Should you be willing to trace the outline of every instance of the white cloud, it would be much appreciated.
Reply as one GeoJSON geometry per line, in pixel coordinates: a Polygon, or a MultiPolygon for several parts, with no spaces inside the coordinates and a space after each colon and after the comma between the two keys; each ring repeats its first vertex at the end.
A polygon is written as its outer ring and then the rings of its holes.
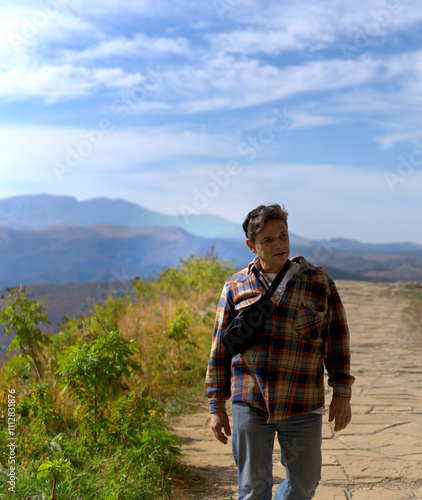
{"type": "Polygon", "coordinates": [[[29,68],[20,64],[7,73],[0,74],[0,94],[7,98],[19,99],[40,98],[47,104],[76,98],[104,88],[128,88],[142,82],[143,78],[140,74],[129,74],[118,68],[96,68],[76,67],[68,65],[52,66],[45,66],[38,68],[29,68]]]}
{"type": "Polygon", "coordinates": [[[415,141],[422,141],[422,130],[419,125],[419,127],[412,130],[403,131],[399,131],[391,133],[387,133],[374,139],[380,144],[380,150],[386,150],[392,147],[398,143],[405,142],[410,142],[415,144],[415,141]]]}
{"type": "Polygon", "coordinates": [[[137,33],[132,39],[122,36],[102,41],[96,45],[90,46],[84,50],[80,51],[73,51],[65,50],[59,55],[70,63],[89,63],[92,61],[106,60],[111,57],[117,56],[123,59],[136,58],[155,58],[164,55],[185,55],[189,53],[189,41],[185,38],[177,38],[149,37],[141,33],[137,33]]]}
{"type": "Polygon", "coordinates": [[[324,116],[317,113],[313,113],[304,111],[295,111],[292,117],[292,121],[290,129],[309,128],[339,123],[342,119],[338,117],[332,116],[328,114],[324,116]]]}
{"type": "Polygon", "coordinates": [[[22,194],[18,186],[25,186],[25,193],[49,192],[58,194],[65,193],[85,198],[103,195],[113,197],[120,196],[130,200],[140,202],[139,197],[144,197],[152,208],[161,199],[162,211],[173,211],[180,205],[184,192],[191,193],[196,185],[202,185],[210,171],[218,171],[225,162],[218,160],[222,155],[229,156],[235,147],[233,138],[216,135],[211,136],[197,132],[144,128],[108,131],[101,134],[95,129],[86,130],[73,128],[43,127],[0,127],[0,148],[2,152],[2,161],[0,197],[22,194]],[[198,159],[204,157],[218,159],[208,167],[198,159]]]}
{"type": "MultiPolygon", "coordinates": [[[[38,89],[25,91],[25,84],[30,85],[28,81],[34,80],[38,88],[45,87],[40,95],[50,94],[52,85],[58,98],[63,94],[65,99],[68,92],[62,93],[57,85],[62,83],[53,77],[51,86],[48,80],[51,72],[56,72],[51,68],[57,67],[60,74],[62,66],[66,66],[61,59],[55,59],[56,51],[65,44],[74,45],[76,41],[94,39],[98,37],[98,32],[93,24],[86,19],[74,16],[67,8],[66,4],[68,0],[49,0],[42,4],[31,2],[23,2],[18,6],[9,7],[0,6],[0,78],[3,84],[0,90],[0,95],[6,95],[14,100],[39,95],[38,89]]],[[[78,88],[74,95],[81,95],[78,88]]]]}
{"type": "Polygon", "coordinates": [[[71,5],[72,10],[81,15],[96,16],[101,19],[102,16],[117,15],[124,17],[132,17],[135,15],[158,18],[169,18],[186,17],[195,13],[203,13],[203,6],[194,0],[180,0],[177,2],[168,2],[168,0],[128,0],[123,3],[119,0],[90,0],[88,3],[83,0],[72,0],[71,5]]]}
{"type": "MultiPolygon", "coordinates": [[[[404,78],[410,72],[415,72],[419,62],[410,56],[405,61],[400,57],[377,58],[364,53],[354,60],[342,58],[338,43],[339,37],[346,37],[367,19],[380,18],[380,14],[387,4],[382,1],[373,1],[361,8],[352,2],[346,8],[342,2],[321,2],[315,5],[307,1],[292,3],[271,3],[265,7],[253,2],[240,2],[233,11],[239,22],[232,31],[226,29],[225,23],[207,22],[205,35],[211,46],[209,52],[184,36],[165,36],[140,33],[130,36],[105,34],[101,16],[110,16],[119,5],[116,1],[100,2],[94,1],[87,6],[78,1],[72,3],[62,0],[63,6],[56,14],[54,20],[39,28],[28,47],[15,59],[9,57],[0,76],[2,87],[0,94],[9,99],[37,98],[52,103],[95,94],[105,88],[129,88],[141,83],[142,77],[138,71],[130,71],[128,62],[132,62],[132,67],[139,68],[139,61],[164,55],[181,56],[177,63],[165,63],[165,82],[154,94],[154,104],[141,103],[133,108],[142,113],[173,109],[173,113],[195,113],[219,109],[235,109],[283,99],[303,93],[334,92],[397,81],[412,95],[417,95],[418,86],[404,78]],[[264,53],[274,54],[284,50],[304,51],[323,47],[338,48],[337,58],[323,58],[287,65],[280,61],[266,62],[238,55],[264,53]],[[68,40],[81,34],[85,48],[77,50],[71,45],[67,48],[53,42],[55,36],[68,40]],[[104,62],[113,60],[113,68],[105,67],[104,62]],[[92,16],[95,11],[100,17],[98,21],[92,16]]],[[[128,2],[121,11],[122,16],[145,14],[165,17],[164,2],[128,2]]],[[[422,16],[422,9],[402,1],[402,9],[386,23],[391,25],[394,19],[411,24],[422,16]]],[[[33,2],[26,2],[26,11],[9,9],[6,16],[15,20],[25,12],[24,18],[33,19],[40,7],[33,2]]],[[[334,118],[320,113],[313,120],[315,125],[329,123],[334,118]]],[[[197,9],[192,2],[183,2],[179,9],[197,9]]],[[[362,109],[366,110],[374,104],[362,98],[362,109]]]]}
{"type": "Polygon", "coordinates": [[[240,61],[228,56],[220,56],[205,62],[200,68],[185,67],[181,71],[164,74],[165,84],[173,89],[180,89],[181,98],[181,110],[188,113],[194,113],[214,109],[233,109],[250,106],[273,101],[293,96],[305,92],[317,92],[329,90],[336,90],[369,83],[376,80],[377,72],[382,63],[368,58],[357,61],[334,60],[322,61],[312,61],[302,65],[293,65],[282,69],[256,60],[240,61]],[[186,100],[185,95],[190,98],[186,100]]]}
{"type": "Polygon", "coordinates": [[[233,13],[236,17],[237,25],[242,28],[216,36],[215,44],[223,50],[225,43],[228,51],[244,53],[267,52],[277,53],[283,50],[313,50],[342,42],[354,43],[354,39],[357,33],[363,34],[371,42],[384,41],[384,37],[391,37],[402,30],[414,27],[422,20],[422,4],[409,0],[388,1],[384,0],[369,0],[363,4],[357,0],[346,2],[342,0],[322,0],[315,2],[308,0],[299,0],[295,2],[270,2],[264,9],[259,1],[253,8],[246,8],[240,3],[233,13]]]}
{"type": "MultiPolygon", "coordinates": [[[[245,107],[288,97],[304,92],[315,92],[340,89],[372,82],[376,79],[378,69],[389,63],[367,58],[357,61],[334,60],[309,62],[301,66],[297,65],[281,68],[255,60],[240,61],[228,56],[206,58],[198,67],[186,66],[179,70],[161,72],[162,80],[156,92],[156,98],[165,101],[177,99],[176,110],[188,113],[216,109],[245,107]]],[[[130,87],[142,82],[143,78],[139,73],[128,73],[119,68],[93,68],[66,65],[47,65],[39,67],[15,66],[11,71],[0,74],[2,85],[0,92],[10,98],[22,98],[33,97],[42,98],[48,103],[70,99],[106,88],[119,87],[130,87]]]]}
{"type": "Polygon", "coordinates": [[[245,15],[248,11],[242,9],[240,5],[236,10],[240,20],[240,26],[232,31],[214,34],[207,34],[206,37],[215,51],[227,53],[252,54],[260,53],[277,55],[281,52],[311,50],[319,49],[327,46],[335,40],[336,34],[339,29],[339,19],[336,19],[335,10],[328,8],[321,3],[316,4],[299,2],[285,3],[273,3],[266,9],[261,6],[254,9],[254,15],[245,15]]]}
{"type": "Polygon", "coordinates": [[[32,5],[23,5],[11,7],[0,7],[0,13],[1,17],[0,26],[2,34],[1,39],[8,48],[10,56],[18,57],[25,52],[30,52],[36,56],[41,47],[43,55],[46,49],[53,49],[66,41],[73,42],[81,37],[92,38],[97,36],[94,26],[88,19],[74,15],[63,0],[51,0],[43,5],[36,3],[32,5]]]}
{"type": "Polygon", "coordinates": [[[45,179],[51,176],[53,163],[61,163],[70,166],[69,171],[77,172],[86,169],[97,172],[104,170],[112,170],[120,166],[127,169],[143,169],[152,164],[161,161],[169,161],[175,158],[215,157],[230,154],[234,147],[234,140],[225,136],[202,134],[198,132],[146,128],[118,129],[119,122],[111,120],[107,128],[101,125],[89,129],[49,127],[0,127],[0,148],[2,152],[2,161],[5,166],[1,174],[3,182],[13,182],[24,179],[40,180],[40,176],[45,179]],[[79,163],[72,159],[81,157],[79,163]],[[68,155],[72,160],[67,161],[68,155]]]}

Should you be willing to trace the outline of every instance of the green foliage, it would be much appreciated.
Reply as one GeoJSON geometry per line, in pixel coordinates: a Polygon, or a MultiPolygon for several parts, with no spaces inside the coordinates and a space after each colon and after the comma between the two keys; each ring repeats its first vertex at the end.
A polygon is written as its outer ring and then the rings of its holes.
{"type": "Polygon", "coordinates": [[[31,367],[31,362],[20,354],[10,357],[4,367],[2,375],[3,381],[5,384],[9,383],[13,383],[17,380],[23,385],[28,383],[31,379],[32,374],[31,367]]]}
{"type": "Polygon", "coordinates": [[[109,399],[116,396],[125,387],[123,376],[130,378],[133,371],[139,368],[138,363],[131,358],[137,351],[132,341],[127,340],[117,331],[104,332],[103,331],[92,332],[93,338],[84,338],[75,345],[67,347],[64,352],[64,356],[59,361],[59,370],[58,374],[62,381],[73,390],[78,400],[83,403],[87,411],[93,414],[88,416],[88,420],[94,441],[97,441],[98,433],[102,431],[104,424],[104,418],[99,418],[100,414],[104,414],[105,407],[104,403],[109,399]]]}
{"type": "Polygon", "coordinates": [[[4,324],[4,331],[5,335],[9,335],[14,331],[15,335],[8,349],[9,353],[14,350],[22,351],[22,354],[32,360],[38,376],[40,377],[41,371],[40,354],[43,345],[48,344],[49,337],[42,332],[37,324],[51,324],[42,302],[35,303],[26,297],[26,291],[23,289],[8,289],[8,295],[2,297],[6,305],[0,313],[0,323],[4,324]]]}
{"type": "Polygon", "coordinates": [[[122,376],[130,377],[133,371],[138,368],[138,363],[130,358],[138,351],[133,342],[126,339],[117,331],[104,332],[98,331],[94,337],[79,340],[75,345],[67,347],[64,351],[63,356],[59,361],[59,378],[74,390],[77,397],[82,401],[89,400],[96,396],[100,402],[112,395],[116,395],[122,387],[122,376]]]}
{"type": "Polygon", "coordinates": [[[190,314],[187,306],[183,305],[178,305],[173,320],[168,323],[167,336],[168,338],[176,341],[180,345],[184,341],[188,339],[188,332],[190,328],[192,322],[192,318],[190,314]]]}
{"type": "Polygon", "coordinates": [[[110,295],[104,302],[104,304],[95,304],[93,308],[92,315],[96,318],[99,323],[103,322],[107,322],[107,328],[113,330],[118,330],[118,323],[119,319],[124,312],[126,308],[130,301],[130,296],[126,296],[117,298],[114,297],[115,293],[114,291],[110,291],[110,295]]]}
{"type": "Polygon", "coordinates": [[[61,455],[60,458],[54,458],[52,461],[48,460],[39,466],[38,470],[37,479],[43,479],[47,477],[53,477],[55,481],[63,476],[68,476],[70,473],[69,468],[70,470],[71,465],[68,459],[64,459],[61,455]]]}
{"type": "Polygon", "coordinates": [[[53,389],[49,383],[45,382],[40,384],[35,385],[18,400],[16,407],[16,413],[20,416],[22,423],[38,428],[39,435],[53,433],[58,433],[65,429],[66,425],[63,417],[59,412],[57,406],[57,402],[53,394],[53,389]]]}
{"type": "Polygon", "coordinates": [[[132,287],[137,296],[141,300],[151,300],[156,299],[159,293],[159,290],[155,282],[148,282],[143,280],[137,277],[132,281],[132,287]]]}
{"type": "Polygon", "coordinates": [[[41,480],[48,479],[52,482],[52,491],[51,500],[56,500],[56,490],[58,482],[64,481],[71,476],[71,464],[69,459],[63,457],[63,452],[59,443],[60,435],[52,440],[51,444],[58,452],[51,460],[47,460],[38,467],[37,479],[41,480]]]}
{"type": "Polygon", "coordinates": [[[162,292],[172,294],[177,297],[183,298],[187,296],[212,290],[216,290],[220,291],[224,283],[228,276],[234,273],[234,265],[226,261],[219,260],[213,246],[207,254],[202,254],[199,258],[193,255],[186,259],[181,259],[180,267],[171,267],[163,269],[158,279],[162,292]]]}
{"type": "Polygon", "coordinates": [[[170,472],[174,467],[176,458],[180,455],[180,440],[167,429],[162,421],[165,414],[162,405],[148,395],[142,396],[132,391],[129,395],[123,396],[115,403],[109,426],[102,436],[105,441],[114,443],[120,451],[112,457],[113,471],[108,485],[112,491],[112,495],[105,498],[138,498],[139,490],[143,491],[141,498],[154,498],[153,493],[161,492],[169,496],[171,490],[169,480],[163,475],[163,471],[170,472]],[[133,475],[133,470],[137,470],[135,478],[133,475]],[[144,488],[139,488],[140,480],[144,488]],[[118,492],[122,496],[115,496],[118,492]]]}
{"type": "MultiPolygon", "coordinates": [[[[50,338],[41,332],[39,325],[49,321],[41,303],[33,303],[26,298],[24,291],[10,291],[0,316],[10,332],[15,332],[14,347],[22,352],[10,358],[0,369],[0,462],[6,470],[8,436],[7,415],[7,391],[12,387],[16,394],[16,434],[19,438],[16,489],[13,498],[39,498],[67,500],[157,500],[171,497],[171,475],[184,473],[179,458],[181,445],[177,437],[168,429],[168,416],[186,409],[196,387],[202,387],[211,340],[216,303],[224,281],[235,270],[211,253],[182,260],[180,267],[165,269],[152,283],[134,279],[133,288],[137,299],[109,297],[103,305],[94,307],[91,315],[66,320],[59,333],[50,338]],[[31,373],[31,364],[36,366],[38,375],[35,379],[31,373]]],[[[6,491],[6,477],[4,473],[0,477],[0,491],[6,491]]]]}

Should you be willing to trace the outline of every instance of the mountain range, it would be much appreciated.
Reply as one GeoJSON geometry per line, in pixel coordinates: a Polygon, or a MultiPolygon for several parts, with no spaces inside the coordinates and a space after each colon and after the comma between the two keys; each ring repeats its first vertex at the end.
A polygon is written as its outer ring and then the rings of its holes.
{"type": "Polygon", "coordinates": [[[149,210],[130,202],[120,199],[97,198],[79,202],[76,198],[69,196],[56,196],[44,194],[35,195],[19,196],[0,200],[0,226],[23,230],[31,230],[43,227],[64,226],[89,226],[104,223],[120,225],[127,227],[152,226],[173,226],[181,228],[196,236],[209,237],[242,237],[241,225],[219,216],[207,214],[199,214],[167,215],[149,210]]]}
{"type": "MultiPolygon", "coordinates": [[[[5,288],[24,285],[31,300],[44,302],[53,326],[48,328],[54,332],[65,317],[77,317],[82,313],[88,313],[95,303],[101,302],[112,292],[119,296],[131,293],[131,281],[136,277],[150,279],[164,267],[178,265],[181,258],[208,252],[212,249],[221,258],[233,262],[237,268],[244,267],[253,257],[245,243],[240,224],[212,215],[174,216],[157,213],[126,201],[100,198],[79,202],[74,198],[66,196],[37,195],[16,197],[0,200],[0,296],[5,288]]],[[[290,233],[291,255],[302,255],[310,261],[321,265],[334,279],[384,281],[422,281],[422,245],[410,243],[372,244],[344,238],[324,240],[312,240],[290,233]]],[[[4,336],[0,324],[0,357],[11,339],[4,336]]]]}
{"type": "MultiPolygon", "coordinates": [[[[69,196],[36,195],[32,196],[22,196],[0,200],[0,287],[28,284],[108,281],[122,275],[126,279],[151,277],[165,267],[179,264],[181,258],[208,252],[213,246],[220,258],[233,261],[238,268],[246,265],[253,256],[245,244],[239,224],[214,215],[176,216],[157,213],[126,201],[101,198],[80,202],[69,196]]],[[[291,233],[291,255],[303,255],[312,262],[320,264],[336,279],[422,281],[422,245],[411,243],[372,244],[343,238],[326,240],[310,240],[291,233]]]]}

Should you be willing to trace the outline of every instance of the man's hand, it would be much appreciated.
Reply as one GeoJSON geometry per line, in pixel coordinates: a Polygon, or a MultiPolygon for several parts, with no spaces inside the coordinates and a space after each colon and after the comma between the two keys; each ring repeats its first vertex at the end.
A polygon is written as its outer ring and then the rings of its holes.
{"type": "Polygon", "coordinates": [[[345,428],[350,423],[352,413],[351,412],[350,400],[345,398],[333,398],[330,405],[329,414],[329,422],[335,421],[335,425],[334,430],[339,431],[345,428]]]}
{"type": "Polygon", "coordinates": [[[227,444],[228,440],[227,436],[231,436],[231,432],[228,415],[224,410],[220,412],[211,414],[211,427],[217,439],[224,444],[227,444]],[[224,430],[224,432],[221,431],[224,430]]]}

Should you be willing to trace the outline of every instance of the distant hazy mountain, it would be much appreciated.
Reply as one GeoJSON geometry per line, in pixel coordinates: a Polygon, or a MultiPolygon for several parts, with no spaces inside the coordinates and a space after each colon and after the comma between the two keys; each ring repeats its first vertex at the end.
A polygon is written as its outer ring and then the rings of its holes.
{"type": "MultiPolygon", "coordinates": [[[[71,197],[42,195],[18,197],[0,200],[0,289],[24,284],[31,298],[45,301],[52,322],[57,325],[66,315],[71,316],[87,312],[94,303],[103,301],[112,289],[118,294],[128,294],[134,277],[151,278],[164,267],[178,265],[181,258],[208,252],[213,245],[220,258],[233,261],[238,268],[245,266],[254,257],[246,246],[239,224],[212,215],[170,216],[150,211],[126,201],[101,198],[80,202],[71,197]]],[[[386,281],[422,281],[422,245],[410,243],[374,244],[341,238],[323,241],[310,240],[290,233],[291,255],[303,255],[310,261],[321,265],[335,279],[386,281]]],[[[10,340],[4,339],[0,327],[0,359],[2,345],[10,340]]]]}
{"type": "MultiPolygon", "coordinates": [[[[0,199],[0,226],[20,230],[31,230],[59,226],[79,226],[83,227],[101,224],[110,224],[128,227],[150,226],[165,227],[173,226],[183,229],[193,235],[209,238],[240,238],[244,241],[244,235],[240,223],[236,223],[222,217],[208,214],[190,215],[168,215],[152,211],[130,202],[120,199],[96,198],[80,202],[70,196],[59,196],[43,194],[18,196],[4,199],[0,199]]],[[[358,254],[380,254],[422,257],[422,245],[407,242],[401,243],[382,244],[364,243],[344,238],[340,238],[323,241],[317,241],[291,234],[291,242],[299,248],[306,250],[318,249],[317,254],[349,253],[358,254]]],[[[5,233],[0,230],[0,241],[6,237],[5,233]]]]}
{"type": "Polygon", "coordinates": [[[106,223],[130,227],[149,226],[174,226],[184,229],[190,233],[198,236],[213,237],[242,237],[241,225],[219,216],[206,214],[192,215],[167,215],[148,210],[136,204],[120,199],[97,198],[79,202],[73,197],[65,196],[44,195],[30,195],[13,197],[0,200],[0,226],[26,230],[57,226],[89,226],[97,224],[106,223]]]}
{"type": "MultiPolygon", "coordinates": [[[[43,283],[92,282],[120,279],[132,279],[136,276],[151,277],[165,267],[179,264],[181,258],[208,252],[213,244],[220,258],[234,261],[236,266],[245,266],[253,256],[242,239],[216,238],[204,238],[193,235],[182,229],[174,227],[125,227],[109,224],[100,224],[88,227],[62,226],[23,231],[0,227],[0,287],[43,283]]],[[[415,256],[386,253],[348,253],[339,243],[311,241],[291,235],[291,255],[304,255],[312,262],[321,264],[336,279],[414,280],[422,280],[422,258],[415,256]]],[[[421,249],[415,246],[405,248],[415,253],[421,249]]]]}
{"type": "Polygon", "coordinates": [[[236,255],[245,256],[249,251],[241,240],[209,239],[194,236],[182,229],[174,227],[146,227],[130,228],[107,224],[101,224],[88,227],[63,226],[39,229],[32,231],[19,231],[7,228],[0,230],[3,236],[0,246],[0,287],[18,284],[56,283],[113,280],[117,274],[131,280],[134,276],[151,277],[165,266],[177,265],[182,257],[208,251],[211,245],[215,242],[221,258],[230,258],[236,255]]]}
{"type": "MultiPolygon", "coordinates": [[[[240,225],[216,216],[202,215],[194,216],[195,224],[191,224],[182,216],[170,216],[153,212],[126,201],[102,198],[81,202],[72,197],[42,195],[38,196],[24,196],[0,200],[0,287],[43,283],[94,282],[116,279],[116,275],[124,277],[118,279],[131,279],[136,276],[151,277],[165,266],[177,265],[181,258],[207,251],[214,244],[220,258],[234,261],[236,266],[245,266],[253,257],[246,245],[239,229],[240,225]]],[[[422,245],[410,243],[372,244],[342,238],[323,241],[310,240],[291,233],[291,255],[302,255],[312,262],[320,264],[336,279],[397,280],[422,281],[422,245]]]]}

